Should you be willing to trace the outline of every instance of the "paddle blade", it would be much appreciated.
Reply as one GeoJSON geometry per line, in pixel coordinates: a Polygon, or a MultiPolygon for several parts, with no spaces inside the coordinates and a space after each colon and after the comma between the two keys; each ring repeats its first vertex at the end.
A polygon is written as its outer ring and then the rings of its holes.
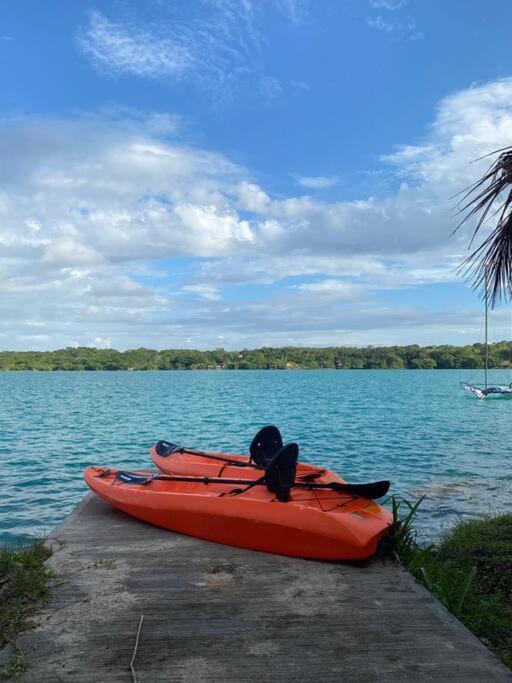
{"type": "Polygon", "coordinates": [[[390,482],[386,480],[361,484],[341,483],[334,482],[329,486],[334,489],[371,500],[380,498],[386,495],[390,487],[390,482]]]}

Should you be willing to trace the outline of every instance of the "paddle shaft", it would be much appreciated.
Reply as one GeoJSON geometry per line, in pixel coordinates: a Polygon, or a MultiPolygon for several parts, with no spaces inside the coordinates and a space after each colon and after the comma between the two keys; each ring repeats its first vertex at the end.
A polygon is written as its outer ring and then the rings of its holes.
{"type": "MultiPolygon", "coordinates": [[[[292,488],[313,489],[328,489],[359,496],[364,498],[371,499],[379,498],[385,495],[389,488],[389,481],[380,481],[360,484],[333,482],[321,484],[317,483],[301,482],[295,482],[292,488]]],[[[158,475],[150,478],[148,482],[153,480],[178,481],[192,483],[202,483],[206,485],[212,483],[230,484],[244,486],[257,486],[266,485],[264,476],[257,480],[250,480],[214,477],[199,477],[175,475],[158,475]]]]}
{"type": "MultiPolygon", "coordinates": [[[[226,456],[217,455],[184,447],[173,452],[183,453],[187,453],[200,456],[204,458],[223,462],[229,465],[240,467],[249,467],[255,469],[264,470],[252,462],[238,461],[231,460],[226,456]]],[[[315,478],[319,477],[325,470],[318,469],[309,473],[307,472],[297,477],[300,479],[306,479],[310,477],[315,478]]],[[[162,457],[170,457],[168,456],[159,456],[162,457]]]]}
{"type": "Polygon", "coordinates": [[[204,458],[223,462],[230,465],[240,467],[250,467],[255,469],[259,469],[254,463],[242,461],[234,460],[231,459],[227,456],[218,455],[184,447],[179,449],[174,452],[183,453],[188,453],[194,455],[198,455],[204,458]]]}

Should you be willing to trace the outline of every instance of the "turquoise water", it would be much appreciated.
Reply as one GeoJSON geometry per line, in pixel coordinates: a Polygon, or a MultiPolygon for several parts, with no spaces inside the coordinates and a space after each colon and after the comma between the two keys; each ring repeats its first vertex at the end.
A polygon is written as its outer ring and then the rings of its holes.
{"type": "MultiPolygon", "coordinates": [[[[352,482],[388,478],[392,481],[392,492],[412,497],[427,493],[418,522],[430,536],[457,517],[512,509],[512,451],[511,434],[512,400],[500,399],[481,401],[458,390],[459,379],[478,380],[479,371],[229,371],[0,373],[0,543],[51,530],[87,492],[80,476],[87,465],[98,464],[141,468],[150,466],[148,447],[162,437],[193,447],[245,452],[256,429],[269,422],[279,425],[285,439],[299,442],[302,460],[327,465],[352,482]]],[[[495,378],[507,379],[498,371],[495,378]]]]}

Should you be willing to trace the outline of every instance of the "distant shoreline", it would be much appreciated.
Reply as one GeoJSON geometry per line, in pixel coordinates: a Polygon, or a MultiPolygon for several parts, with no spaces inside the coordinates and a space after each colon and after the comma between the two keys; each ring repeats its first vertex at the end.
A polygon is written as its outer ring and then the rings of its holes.
{"type": "MultiPolygon", "coordinates": [[[[406,372],[415,371],[434,370],[438,371],[463,369],[480,370],[484,371],[484,366],[479,367],[463,368],[409,368],[405,367],[399,368],[365,368],[347,367],[343,368],[325,367],[314,368],[310,367],[280,368],[202,368],[166,368],[144,369],[113,369],[109,370],[103,369],[49,369],[17,369],[0,368],[0,373],[16,373],[20,372],[43,373],[53,373],[62,372],[69,373],[92,372],[122,373],[127,372],[134,372],[138,373],[147,372],[214,372],[218,371],[230,373],[255,371],[259,372],[278,371],[288,372],[307,371],[334,371],[338,372],[349,371],[402,371],[406,372]]],[[[489,367],[488,370],[497,370],[510,371],[509,367],[503,367],[489,367]]]]}
{"type": "MultiPolygon", "coordinates": [[[[68,348],[51,351],[0,351],[0,371],[141,371],[164,370],[260,370],[351,369],[479,369],[485,366],[485,348],[482,343],[463,346],[442,345],[421,347],[417,345],[378,347],[266,347],[236,351],[227,351],[221,348],[208,351],[181,349],[154,350],[145,348],[123,351],[86,347],[68,348]]],[[[512,342],[503,341],[489,345],[489,367],[496,369],[512,369],[512,342]]]]}

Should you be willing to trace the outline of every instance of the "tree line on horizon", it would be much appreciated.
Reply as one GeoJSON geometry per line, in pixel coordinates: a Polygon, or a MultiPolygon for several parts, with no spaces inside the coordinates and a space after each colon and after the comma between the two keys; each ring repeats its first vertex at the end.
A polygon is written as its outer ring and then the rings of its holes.
{"type": "MultiPolygon", "coordinates": [[[[329,347],[321,348],[299,347],[264,348],[238,351],[227,351],[221,348],[209,351],[181,349],[156,350],[141,348],[122,352],[112,349],[100,349],[92,347],[73,347],[52,351],[0,351],[0,370],[7,371],[25,370],[44,371],[95,371],[224,369],[229,370],[266,369],[435,369],[478,368],[484,367],[485,347],[482,343],[463,346],[442,345],[422,347],[418,345],[379,347],[329,347]]],[[[503,341],[489,345],[489,368],[512,368],[512,342],[503,341]]]]}

